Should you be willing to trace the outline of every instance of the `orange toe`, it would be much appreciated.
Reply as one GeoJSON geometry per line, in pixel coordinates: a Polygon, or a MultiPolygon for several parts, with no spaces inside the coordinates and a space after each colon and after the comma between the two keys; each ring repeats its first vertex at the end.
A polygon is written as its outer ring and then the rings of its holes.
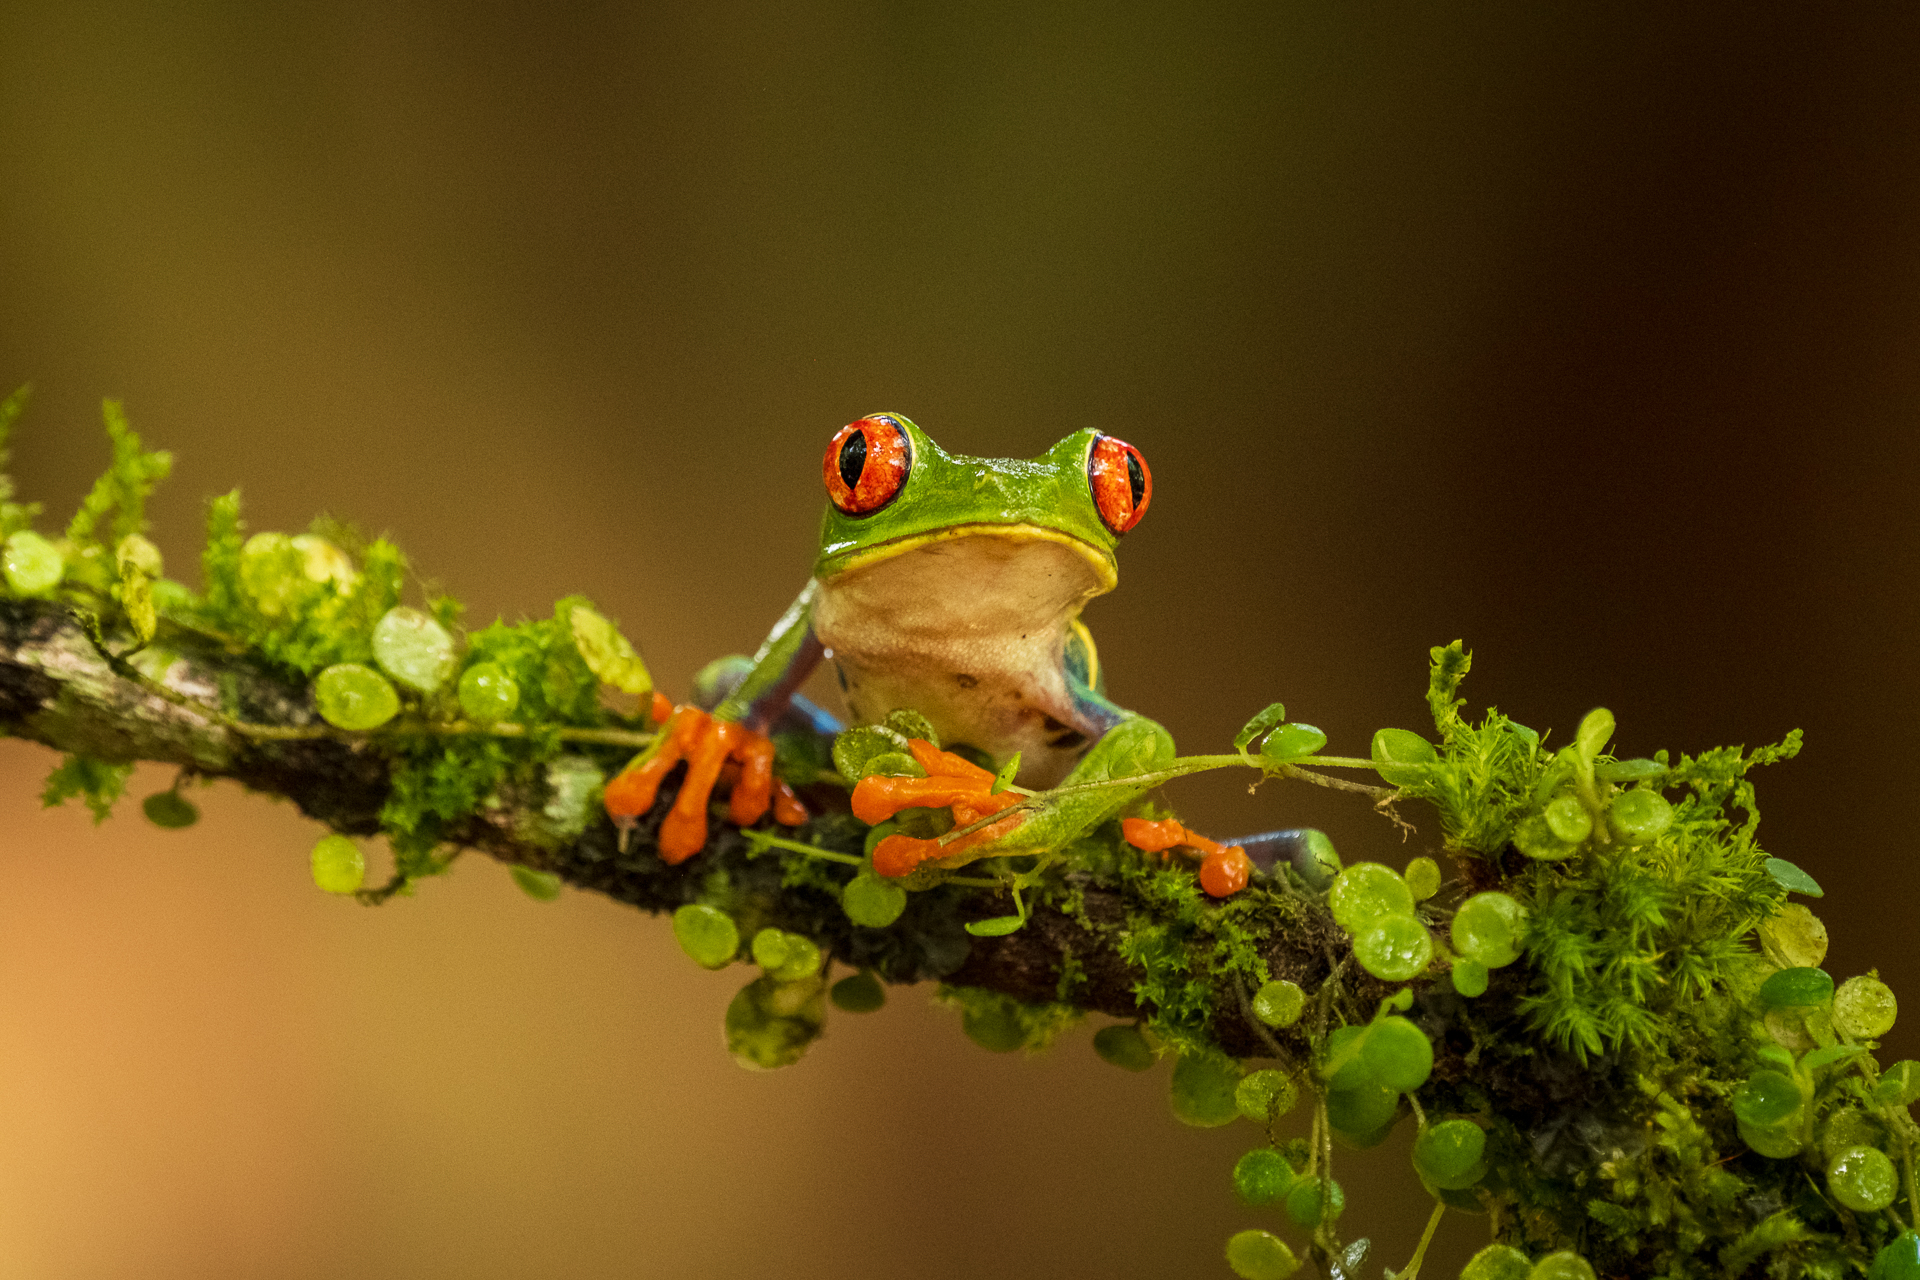
{"type": "Polygon", "coordinates": [[[1225,898],[1245,888],[1250,879],[1252,868],[1251,860],[1239,845],[1220,847],[1204,856],[1199,873],[1199,880],[1206,893],[1215,898],[1225,898]]]}
{"type": "Polygon", "coordinates": [[[806,822],[809,816],[808,810],[785,781],[777,778],[774,781],[773,808],[776,821],[783,825],[795,826],[806,822]]]}
{"type": "Polygon", "coordinates": [[[697,707],[685,706],[671,710],[658,749],[608,783],[603,803],[623,835],[638,816],[653,808],[661,782],[684,759],[689,767],[671,809],[660,824],[657,844],[663,860],[674,866],[704,849],[708,836],[708,808],[714,788],[724,773],[734,780],[728,815],[740,826],[759,820],[773,804],[777,819],[791,826],[805,820],[808,814],[788,786],[772,776],[774,749],[770,739],[732,721],[718,720],[697,707]]]}
{"type": "Polygon", "coordinates": [[[739,778],[734,783],[730,798],[730,818],[738,825],[749,825],[765,814],[771,802],[773,779],[772,771],[774,748],[772,741],[764,735],[751,734],[736,746],[733,753],[740,766],[739,778]]]}

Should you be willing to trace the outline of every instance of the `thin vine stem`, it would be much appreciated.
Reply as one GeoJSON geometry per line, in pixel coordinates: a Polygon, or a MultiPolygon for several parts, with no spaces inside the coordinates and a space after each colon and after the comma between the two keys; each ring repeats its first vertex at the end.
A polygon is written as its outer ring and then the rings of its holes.
{"type": "Polygon", "coordinates": [[[1444,1202],[1436,1200],[1435,1205],[1411,1260],[1406,1268],[1396,1274],[1395,1280],[1416,1280],[1428,1248],[1447,1207],[1444,1202]]]}

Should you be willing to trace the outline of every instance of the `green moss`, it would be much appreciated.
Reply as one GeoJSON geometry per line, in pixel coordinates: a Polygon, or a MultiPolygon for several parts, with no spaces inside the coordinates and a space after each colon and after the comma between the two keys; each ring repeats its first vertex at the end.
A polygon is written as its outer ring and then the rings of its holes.
{"type": "Polygon", "coordinates": [[[110,467],[96,482],[69,523],[66,537],[77,547],[96,545],[112,548],[131,534],[143,533],[147,527],[145,504],[152,491],[171,471],[171,455],[164,451],[145,451],[138,435],[130,428],[119,401],[103,401],[103,415],[112,452],[110,467]]]}
{"type": "Polygon", "coordinates": [[[68,754],[50,774],[42,792],[42,804],[47,807],[54,807],[78,796],[93,814],[96,825],[108,818],[114,805],[125,792],[126,783],[134,767],[132,762],[111,763],[83,755],[68,754]]]}

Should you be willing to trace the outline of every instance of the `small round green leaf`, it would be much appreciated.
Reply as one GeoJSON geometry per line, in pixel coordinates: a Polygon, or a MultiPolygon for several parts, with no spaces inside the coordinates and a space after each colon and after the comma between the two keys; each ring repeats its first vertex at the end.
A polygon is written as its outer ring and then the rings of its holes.
{"type": "Polygon", "coordinates": [[[458,685],[458,698],[463,714],[469,719],[480,724],[490,724],[506,719],[517,709],[521,697],[518,682],[499,663],[484,661],[473,664],[463,672],[458,685]]]}
{"type": "Polygon", "coordinates": [[[1258,1148],[1243,1155],[1233,1169],[1233,1181],[1236,1194],[1246,1204],[1256,1207],[1278,1203],[1284,1199],[1294,1183],[1296,1175],[1291,1165],[1280,1152],[1271,1148],[1258,1148]]]}
{"type": "Polygon", "coordinates": [[[569,628],[577,649],[589,669],[599,681],[629,694],[644,697],[652,691],[652,681],[646,666],[632,646],[609,619],[585,604],[577,604],[567,613],[569,628]]]}
{"type": "Polygon", "coordinates": [[[926,771],[914,757],[904,751],[888,751],[875,754],[867,759],[862,777],[876,775],[895,777],[926,777],[926,771]]]}
{"type": "Polygon", "coordinates": [[[1576,1252],[1563,1250],[1546,1255],[1534,1263],[1527,1280],[1596,1280],[1594,1269],[1586,1259],[1576,1252]]]}
{"type": "Polygon", "coordinates": [[[457,664],[453,637],[434,619],[422,611],[404,606],[396,606],[385,613],[374,627],[371,643],[374,659],[381,669],[396,682],[422,695],[434,693],[450,678],[457,664]]]}
{"type": "Polygon", "coordinates": [[[200,816],[197,807],[176,791],[171,789],[147,796],[142,804],[143,811],[148,820],[158,827],[166,829],[180,829],[194,825],[200,816]]]}
{"type": "Polygon", "coordinates": [[[1769,977],[1762,985],[1759,992],[1760,1003],[1767,1009],[1790,1007],[1811,1007],[1825,1004],[1834,994],[1834,985],[1830,976],[1821,969],[1810,967],[1799,967],[1780,970],[1769,977]]]}
{"type": "Polygon", "coordinates": [[[1280,979],[1264,983],[1253,996],[1252,1003],[1254,1015],[1268,1026],[1278,1028],[1290,1026],[1297,1022],[1305,1007],[1306,999],[1303,989],[1289,980],[1280,979]]]}
{"type": "Polygon", "coordinates": [[[344,895],[356,892],[363,885],[365,870],[364,855],[357,844],[345,836],[334,834],[321,838],[312,849],[310,857],[310,870],[315,885],[325,892],[344,895]]]}
{"type": "Polygon", "coordinates": [[[1126,1024],[1117,1024],[1102,1028],[1093,1036],[1093,1046],[1099,1057],[1110,1064],[1132,1072],[1142,1072],[1154,1066],[1154,1055],[1144,1036],[1137,1027],[1126,1024]]]}
{"type": "Polygon", "coordinates": [[[1626,783],[1662,778],[1670,771],[1668,767],[1653,759],[1634,758],[1597,764],[1594,776],[1601,782],[1626,783]]]}
{"type": "Polygon", "coordinates": [[[38,595],[51,590],[58,585],[65,573],[66,566],[65,557],[54,543],[32,530],[19,530],[9,536],[0,550],[0,572],[10,590],[19,595],[38,595]]]}
{"type": "Polygon", "coordinates": [[[1892,1242],[1882,1248],[1876,1256],[1868,1274],[1868,1280],[1920,1280],[1920,1235],[1911,1229],[1903,1232],[1892,1242]]]}
{"type": "Polygon", "coordinates": [[[1401,1096],[1399,1091],[1380,1084],[1368,1084],[1352,1089],[1332,1089],[1326,1094],[1327,1120],[1340,1133],[1352,1136],[1370,1135],[1390,1124],[1397,1115],[1401,1096]]]}
{"type": "Polygon", "coordinates": [[[1346,868],[1335,877],[1328,899],[1329,908],[1336,922],[1351,934],[1357,934],[1381,919],[1395,916],[1411,918],[1416,901],[1403,878],[1389,867],[1378,863],[1362,862],[1346,868]]]}
{"type": "Polygon", "coordinates": [[[1407,786],[1424,782],[1431,774],[1430,766],[1438,761],[1438,753],[1433,744],[1411,731],[1384,727],[1376,732],[1371,742],[1371,757],[1381,778],[1391,786],[1407,786]]]}
{"type": "Polygon", "coordinates": [[[1562,795],[1548,802],[1542,814],[1547,826],[1555,838],[1563,842],[1576,845],[1583,842],[1591,835],[1593,825],[1591,813],[1577,795],[1562,795]]]}
{"type": "Polygon", "coordinates": [[[722,968],[732,962],[739,948],[740,940],[737,926],[727,914],[717,908],[704,904],[687,904],[676,910],[672,919],[673,932],[682,949],[698,964],[710,969],[722,968]]]}
{"type": "Polygon", "coordinates": [[[1301,839],[1290,857],[1290,864],[1308,888],[1314,892],[1325,892],[1342,869],[1343,864],[1330,837],[1319,829],[1307,828],[1302,831],[1301,839]]]}
{"type": "Polygon", "coordinates": [[[1586,759],[1591,760],[1599,755],[1614,735],[1616,726],[1614,717],[1610,710],[1603,707],[1590,711],[1583,719],[1575,735],[1575,747],[1586,759]]]}
{"type": "Polygon", "coordinates": [[[1460,1280],[1528,1280],[1532,1265],[1526,1254],[1514,1247],[1502,1244],[1490,1244],[1473,1255],[1460,1273],[1460,1280]]]}
{"type": "Polygon", "coordinates": [[[362,664],[344,663],[327,667],[319,673],[314,682],[315,702],[320,715],[336,727],[351,731],[364,731],[377,728],[393,718],[399,710],[399,698],[391,683],[378,672],[362,664]]]}
{"type": "Polygon", "coordinates": [[[1752,1125],[1744,1121],[1738,1121],[1737,1131],[1744,1142],[1757,1153],[1769,1159],[1787,1159],[1799,1154],[1804,1145],[1795,1125],[1769,1127],[1752,1125]]]}
{"type": "Polygon", "coordinates": [[[301,569],[307,578],[316,583],[330,583],[339,590],[351,589],[358,581],[359,575],[350,556],[342,549],[324,537],[310,533],[292,536],[288,544],[299,554],[301,569]]]}
{"type": "Polygon", "coordinates": [[[849,780],[858,780],[869,772],[868,764],[874,757],[891,752],[904,752],[906,747],[905,739],[894,733],[879,726],[856,726],[845,730],[835,737],[831,753],[836,771],[849,780]]]}
{"type": "Polygon", "coordinates": [[[1299,1227],[1310,1230],[1326,1220],[1338,1217],[1344,1207],[1344,1195],[1339,1183],[1313,1174],[1298,1178],[1287,1195],[1286,1204],[1288,1214],[1299,1227]]]}
{"type": "Polygon", "coordinates": [[[1268,735],[1261,747],[1261,756],[1266,762],[1279,764],[1309,757],[1325,746],[1328,740],[1327,735],[1316,727],[1304,724],[1289,723],[1281,725],[1268,735]]]}
{"type": "Polygon", "coordinates": [[[864,1013],[876,1011],[884,1006],[886,998],[883,986],[873,974],[864,970],[837,981],[830,990],[829,998],[836,1007],[851,1013],[864,1013]]]}
{"type": "Polygon", "coordinates": [[[1272,1069],[1261,1069],[1250,1073],[1241,1079],[1235,1090],[1236,1107],[1246,1119],[1263,1124],[1289,1112],[1297,1102],[1298,1090],[1291,1077],[1286,1073],[1272,1069]]]}
{"type": "Polygon", "coordinates": [[[1236,751],[1244,751],[1254,739],[1274,728],[1285,720],[1285,709],[1283,704],[1276,702],[1269,705],[1247,722],[1235,736],[1233,744],[1236,751]]]}
{"type": "Polygon", "coordinates": [[[1412,1156],[1416,1170],[1436,1188],[1451,1190],[1462,1190],[1477,1183],[1487,1170],[1484,1162],[1485,1132],[1472,1120],[1456,1118],[1429,1125],[1415,1139],[1412,1156]]]}
{"type": "Polygon", "coordinates": [[[1880,1039],[1894,1026],[1897,1014],[1897,1001],[1890,987],[1872,976],[1856,976],[1842,983],[1835,993],[1833,1003],[1833,1019],[1837,1028],[1855,1039],[1880,1039]]]}
{"type": "Polygon", "coordinates": [[[297,598],[312,590],[312,584],[304,572],[304,557],[286,534],[275,532],[262,532],[251,536],[243,546],[239,566],[239,577],[242,591],[262,614],[273,617],[285,614],[297,598]]]}
{"type": "Polygon", "coordinates": [[[1273,1234],[1262,1230],[1248,1229],[1237,1233],[1229,1239],[1226,1249],[1226,1259],[1232,1272],[1243,1280],[1285,1280],[1299,1269],[1301,1263],[1288,1245],[1273,1234]]]}
{"type": "Polygon", "coordinates": [[[764,927],[756,933],[750,945],[750,953],[755,963],[770,972],[778,968],[787,961],[789,935],[776,927],[764,927]]]}
{"type": "Polygon", "coordinates": [[[1834,1157],[1827,1169],[1828,1188],[1837,1201],[1856,1212],[1871,1212],[1886,1208],[1893,1200],[1898,1188],[1898,1178],[1893,1164],[1887,1155],[1874,1147],[1861,1145],[1847,1148],[1834,1157]]]}
{"type": "Polygon", "coordinates": [[[1828,952],[1829,938],[1824,923],[1802,903],[1786,903],[1759,925],[1757,930],[1763,949],[1770,960],[1784,967],[1815,967],[1821,964],[1828,952]]]}
{"type": "Polygon", "coordinates": [[[1027,1030],[1020,1020],[1012,999],[1003,999],[970,1004],[962,1010],[962,1030],[974,1043],[990,1052],[1009,1053],[1021,1048],[1026,1044],[1027,1030]]]}
{"type": "Polygon", "coordinates": [[[1484,994],[1489,985],[1489,971],[1482,962],[1457,956],[1451,970],[1452,985],[1458,994],[1471,998],[1484,994]]]}
{"type": "Polygon", "coordinates": [[[783,985],[767,974],[751,982],[736,995],[726,1011],[724,1026],[728,1048],[736,1063],[749,1069],[768,1070],[795,1064],[824,1029],[824,1004],[817,984],[783,985]]]}
{"type": "Polygon", "coordinates": [[[1476,894],[1461,905],[1455,915],[1450,931],[1454,948],[1462,955],[1490,969],[1503,967],[1514,962],[1520,956],[1529,917],[1527,909],[1512,896],[1498,891],[1489,891],[1476,894]]]}
{"type": "Polygon", "coordinates": [[[1017,931],[1026,923],[1026,918],[1019,915],[1011,915],[968,922],[964,927],[967,932],[976,936],[992,937],[1005,936],[1017,931]]]}
{"type": "Polygon", "coordinates": [[[907,906],[907,892],[895,883],[863,869],[847,884],[842,893],[842,907],[851,922],[862,927],[885,928],[899,919],[907,906]]]}
{"type": "Polygon", "coordinates": [[[1764,864],[1769,875],[1780,885],[1789,891],[1816,898],[1824,897],[1824,891],[1810,875],[1793,863],[1777,857],[1768,857],[1764,864]]]}
{"type": "Polygon", "coordinates": [[[1671,804],[1656,791],[1642,788],[1621,792],[1615,795],[1608,808],[1608,826],[1615,838],[1628,845],[1641,845],[1655,840],[1672,824],[1673,812],[1671,804]]]}
{"type": "Polygon", "coordinates": [[[1424,925],[1411,916],[1389,916],[1376,922],[1354,937],[1353,952],[1355,959],[1374,977],[1390,982],[1408,981],[1427,969],[1433,955],[1432,938],[1424,925]]]}
{"type": "Polygon", "coordinates": [[[1402,1017],[1389,1016],[1374,1022],[1361,1042],[1360,1056],[1370,1076],[1380,1083],[1400,1092],[1411,1092],[1423,1086],[1431,1074],[1434,1058],[1431,1041],[1414,1023],[1402,1017]]]}
{"type": "Polygon", "coordinates": [[[1754,1072],[1735,1093],[1732,1100],[1732,1110],[1742,1123],[1762,1128],[1778,1124],[1794,1115],[1802,1105],[1803,1097],[1799,1084],[1791,1077],[1771,1069],[1761,1069],[1754,1072]]]}
{"type": "Polygon", "coordinates": [[[1176,1064],[1170,1085],[1170,1104],[1175,1118],[1186,1124],[1198,1127],[1215,1127],[1232,1122],[1239,1114],[1236,1097],[1239,1072],[1229,1061],[1209,1056],[1182,1056],[1176,1064]]]}
{"type": "Polygon", "coordinates": [[[540,902],[552,902],[561,894],[562,884],[560,877],[550,872],[542,871],[516,864],[509,867],[511,877],[517,886],[529,897],[540,902]]]}
{"type": "Polygon", "coordinates": [[[798,934],[782,933],[778,959],[770,966],[760,959],[758,944],[760,937],[771,931],[763,930],[756,936],[755,958],[776,982],[791,983],[818,976],[823,958],[818,946],[810,939],[798,934]]]}
{"type": "Polygon", "coordinates": [[[1912,1060],[1902,1060],[1891,1065],[1883,1071],[1874,1089],[1874,1101],[1883,1106],[1905,1106],[1920,1098],[1920,1063],[1912,1060]]]}
{"type": "Polygon", "coordinates": [[[1563,860],[1578,852],[1580,845],[1560,839],[1544,814],[1530,814],[1517,822],[1511,834],[1511,841],[1518,850],[1529,858],[1545,861],[1563,860]]]}
{"type": "Polygon", "coordinates": [[[1430,857],[1421,856],[1410,860],[1402,876],[1416,901],[1426,901],[1436,894],[1442,882],[1441,872],[1435,860],[1430,857]]]}
{"type": "MultiPolygon", "coordinates": [[[[889,713],[882,722],[883,726],[897,735],[903,740],[920,739],[937,748],[941,747],[941,740],[930,720],[921,712],[908,708],[900,708],[889,713]]],[[[973,762],[991,770],[991,763],[977,759],[973,762]]]]}
{"type": "Polygon", "coordinates": [[[1351,1089],[1374,1083],[1362,1051],[1369,1026],[1362,1024],[1337,1027],[1326,1038],[1316,1073],[1332,1089],[1351,1089]]]}

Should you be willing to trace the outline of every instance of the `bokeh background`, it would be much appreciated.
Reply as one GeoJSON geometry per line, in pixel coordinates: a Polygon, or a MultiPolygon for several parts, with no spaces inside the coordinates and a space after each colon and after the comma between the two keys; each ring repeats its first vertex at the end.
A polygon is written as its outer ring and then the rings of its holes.
{"type": "MultiPolygon", "coordinates": [[[[956,452],[1025,456],[1088,424],[1140,444],[1156,470],[1154,510],[1123,548],[1123,588],[1089,610],[1117,697],[1205,751],[1274,697],[1354,752],[1380,724],[1420,728],[1426,647],[1464,636],[1477,655],[1468,693],[1562,738],[1591,705],[1613,707],[1628,754],[1808,734],[1806,754],[1762,778],[1766,843],[1822,880],[1838,977],[1875,967],[1920,1003],[1913,837],[1920,394],[1920,32],[1911,6],[1100,5],[239,3],[9,0],[0,25],[0,384],[36,383],[13,470],[60,522],[105,460],[96,402],[113,395],[178,463],[152,514],[174,572],[191,579],[204,498],[239,484],[252,528],[297,530],[323,509],[392,534],[483,623],[583,590],[620,619],[672,691],[713,654],[751,648],[804,580],[819,511],[818,454],[837,425],[876,408],[907,412],[956,452]]],[[[0,760],[0,1274],[22,1277],[1223,1276],[1223,1237],[1261,1219],[1231,1202],[1226,1173],[1253,1130],[1186,1131],[1164,1109],[1165,1079],[1105,1069],[1080,1034],[1038,1059],[988,1056],[914,990],[867,1019],[844,1016],[798,1069],[751,1076],[725,1058],[719,1018],[740,976],[694,970],[659,921],[578,893],[539,907],[484,861],[376,912],[315,893],[304,864],[317,829],[288,807],[219,787],[186,833],[37,806],[48,752],[6,742],[0,760]]],[[[1333,831],[1348,859],[1413,857],[1376,818],[1323,795],[1198,779],[1173,798],[1215,834],[1310,821],[1333,831]]],[[[1402,1266],[1425,1212],[1398,1144],[1342,1163],[1353,1228],[1402,1266]]],[[[1485,1227],[1452,1215],[1432,1275],[1450,1275],[1485,1227]]]]}

